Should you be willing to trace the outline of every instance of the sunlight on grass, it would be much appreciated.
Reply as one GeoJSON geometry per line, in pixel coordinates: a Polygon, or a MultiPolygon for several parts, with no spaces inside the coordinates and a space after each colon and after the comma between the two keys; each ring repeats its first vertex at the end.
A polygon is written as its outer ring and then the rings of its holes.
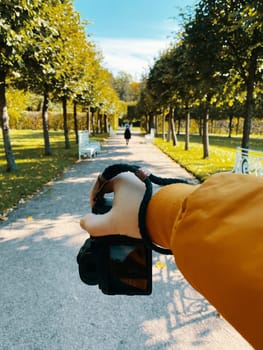
{"type": "MultiPolygon", "coordinates": [[[[50,131],[50,142],[52,150],[52,156],[44,156],[43,136],[42,131],[22,130],[12,130],[10,133],[14,155],[19,169],[18,173],[7,173],[2,137],[0,140],[0,217],[8,208],[16,207],[18,202],[26,199],[39,190],[45,184],[51,180],[61,175],[65,169],[73,164],[78,158],[78,150],[73,132],[70,133],[70,138],[71,148],[67,150],[65,148],[63,131],[50,131]]],[[[194,135],[190,137],[190,151],[184,151],[184,136],[178,136],[179,144],[175,148],[171,142],[164,141],[160,138],[155,138],[155,144],[165,153],[197,177],[202,180],[214,173],[225,171],[231,171],[234,167],[236,147],[241,145],[241,137],[236,137],[230,138],[214,135],[210,136],[210,159],[203,159],[203,148],[200,136],[194,135]]],[[[263,138],[252,137],[249,148],[263,151],[263,138]]],[[[99,141],[103,141],[108,135],[103,134],[90,138],[99,141]]]]}
{"type": "MultiPolygon", "coordinates": [[[[179,143],[176,147],[172,145],[172,142],[165,141],[160,138],[156,138],[155,141],[156,146],[162,150],[163,152],[201,180],[205,179],[210,175],[219,172],[225,172],[230,171],[233,169],[235,162],[236,147],[241,145],[241,138],[230,138],[218,136],[210,136],[210,155],[209,159],[203,159],[203,146],[200,136],[191,136],[190,142],[190,149],[187,151],[184,150],[184,137],[179,135],[178,139],[179,143]]],[[[263,138],[251,139],[251,149],[263,150],[263,138]]]]}
{"type": "MultiPolygon", "coordinates": [[[[44,156],[43,135],[42,131],[22,130],[12,130],[10,133],[11,137],[12,147],[17,165],[19,169],[17,173],[6,173],[6,163],[2,137],[0,140],[0,215],[7,209],[15,207],[19,201],[27,198],[41,188],[45,184],[51,180],[61,175],[65,169],[73,164],[78,158],[78,149],[75,140],[74,132],[70,133],[70,137],[71,149],[65,149],[64,136],[63,131],[50,131],[50,142],[52,150],[52,156],[44,156]]],[[[102,140],[104,136],[100,136],[98,139],[102,140]]]]}

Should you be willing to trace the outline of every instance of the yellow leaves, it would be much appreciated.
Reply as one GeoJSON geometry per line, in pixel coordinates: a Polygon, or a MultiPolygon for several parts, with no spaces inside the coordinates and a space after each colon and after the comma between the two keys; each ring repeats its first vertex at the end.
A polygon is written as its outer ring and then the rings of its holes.
{"type": "Polygon", "coordinates": [[[156,267],[161,270],[162,269],[166,268],[167,267],[166,263],[159,261],[158,260],[155,264],[156,267]]]}
{"type": "Polygon", "coordinates": [[[215,17],[212,21],[212,25],[217,25],[218,23],[218,21],[215,17]]]}

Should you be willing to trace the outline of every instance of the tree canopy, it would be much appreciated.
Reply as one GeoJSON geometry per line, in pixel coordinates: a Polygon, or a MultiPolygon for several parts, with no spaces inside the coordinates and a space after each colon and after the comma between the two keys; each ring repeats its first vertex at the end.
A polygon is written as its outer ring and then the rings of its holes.
{"type": "MultiPolygon", "coordinates": [[[[50,99],[63,102],[65,113],[64,118],[65,138],[67,138],[66,102],[71,101],[94,108],[101,109],[109,116],[123,112],[123,107],[120,99],[114,89],[112,76],[102,65],[101,54],[86,33],[85,23],[81,22],[79,13],[75,11],[71,0],[49,0],[45,1],[35,0],[28,1],[24,0],[2,0],[0,6],[0,112],[0,118],[3,135],[8,171],[16,171],[17,168],[12,150],[9,132],[9,119],[6,100],[6,84],[39,94],[43,97],[42,114],[45,149],[45,154],[50,156],[51,152],[48,130],[48,108],[50,99]]],[[[67,139],[65,147],[69,146],[67,139]]]]}
{"type": "MultiPolygon", "coordinates": [[[[153,96],[155,107],[153,112],[157,115],[160,111],[159,107],[169,109],[172,104],[180,107],[182,112],[184,108],[195,111],[196,107],[201,107],[203,111],[203,124],[207,123],[211,113],[215,115],[214,110],[220,116],[222,111],[230,116],[234,113],[244,118],[242,146],[248,149],[252,118],[256,115],[254,107],[259,105],[262,101],[263,34],[263,3],[258,1],[202,0],[195,7],[194,13],[184,20],[183,28],[176,41],[156,59],[146,79],[146,88],[141,95],[141,101],[147,94],[153,96]],[[239,111],[236,106],[240,106],[239,111]]],[[[146,115],[149,108],[145,106],[145,111],[140,111],[146,115]]],[[[204,157],[208,156],[208,152],[204,152],[204,157]]]]}

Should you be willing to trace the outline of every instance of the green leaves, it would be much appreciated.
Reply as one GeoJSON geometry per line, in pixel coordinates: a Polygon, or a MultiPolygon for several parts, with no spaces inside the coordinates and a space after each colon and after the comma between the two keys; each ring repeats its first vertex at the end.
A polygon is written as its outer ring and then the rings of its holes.
{"type": "MultiPolygon", "coordinates": [[[[58,97],[65,95],[69,96],[83,94],[88,90],[88,101],[99,99],[100,89],[103,84],[99,79],[103,79],[103,69],[101,65],[101,55],[97,52],[94,44],[87,40],[85,32],[85,26],[81,23],[79,13],[74,10],[72,0],[49,0],[45,1],[35,0],[2,0],[0,4],[0,71],[5,72],[9,77],[19,78],[18,85],[26,89],[30,88],[39,93],[43,94],[43,87],[58,97]]],[[[107,78],[107,91],[112,86],[107,78]]],[[[108,96],[113,96],[111,91],[108,96]]]]}
{"type": "MultiPolygon", "coordinates": [[[[223,118],[234,114],[245,118],[242,143],[244,148],[248,147],[248,141],[251,125],[251,120],[255,116],[254,105],[260,105],[260,96],[263,90],[262,68],[263,64],[263,5],[262,1],[253,0],[248,2],[243,0],[234,1],[230,0],[202,0],[195,6],[195,12],[184,22],[184,29],[180,36],[181,40],[160,55],[149,72],[146,88],[144,95],[152,96],[151,111],[158,115],[160,109],[167,111],[171,104],[180,108],[180,116],[184,115],[184,108],[199,106],[206,110],[207,114],[223,118]],[[224,110],[224,117],[221,110],[224,110]]],[[[145,102],[144,115],[149,114],[149,109],[145,102]]],[[[196,112],[192,107],[191,114],[196,112]]]]}

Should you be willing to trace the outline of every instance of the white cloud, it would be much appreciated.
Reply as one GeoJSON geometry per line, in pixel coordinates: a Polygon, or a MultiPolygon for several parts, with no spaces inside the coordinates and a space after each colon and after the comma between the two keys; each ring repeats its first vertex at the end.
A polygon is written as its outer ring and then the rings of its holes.
{"type": "Polygon", "coordinates": [[[119,71],[124,71],[132,75],[135,80],[139,80],[143,74],[149,71],[149,67],[153,64],[155,58],[158,58],[161,52],[169,47],[169,40],[141,39],[133,39],[129,38],[125,39],[113,38],[97,38],[96,40],[98,48],[101,50],[104,58],[104,64],[115,76],[119,71]]]}

